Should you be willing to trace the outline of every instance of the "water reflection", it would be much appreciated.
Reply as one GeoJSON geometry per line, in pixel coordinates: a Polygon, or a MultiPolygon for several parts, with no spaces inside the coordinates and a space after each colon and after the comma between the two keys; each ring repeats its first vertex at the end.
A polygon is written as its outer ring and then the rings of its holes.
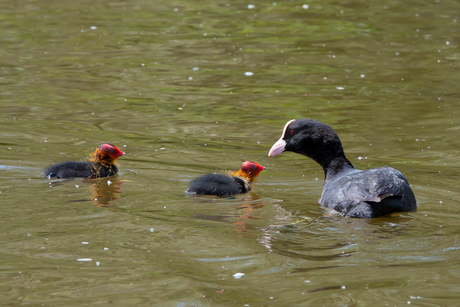
{"type": "MultiPolygon", "coordinates": [[[[334,214],[324,209],[325,214],[321,216],[306,216],[300,213],[294,213],[284,209],[280,204],[274,204],[275,211],[268,226],[261,229],[261,234],[256,240],[270,252],[294,259],[309,260],[307,268],[297,268],[291,272],[302,272],[312,270],[311,261],[320,262],[320,268],[327,267],[329,262],[335,263],[341,259],[356,256],[355,262],[360,262],[359,244],[381,244],[381,239],[393,239],[397,237],[405,237],[412,228],[413,222],[412,213],[402,213],[370,220],[344,218],[338,214],[334,214]]],[[[315,270],[319,267],[313,266],[315,270]]]]}
{"type": "MultiPolygon", "coordinates": [[[[121,198],[122,188],[123,181],[118,178],[118,175],[110,177],[106,178],[90,179],[82,179],[78,178],[70,179],[63,179],[51,180],[49,184],[50,188],[62,186],[73,186],[78,189],[88,187],[89,189],[89,198],[79,199],[74,199],[70,202],[81,202],[92,201],[100,207],[106,207],[110,206],[111,202],[121,198]]],[[[74,190],[70,192],[66,192],[69,194],[76,193],[74,190]]]]}
{"type": "Polygon", "coordinates": [[[266,206],[266,200],[258,195],[250,195],[249,197],[245,198],[243,202],[239,205],[238,209],[238,219],[232,223],[237,227],[235,229],[239,236],[249,238],[254,238],[254,231],[258,229],[254,224],[254,220],[258,220],[260,218],[256,213],[255,215],[253,211],[260,210],[266,206]]]}
{"type": "Polygon", "coordinates": [[[110,206],[111,202],[121,198],[121,193],[122,193],[121,189],[123,182],[119,178],[115,177],[109,179],[103,178],[95,180],[89,183],[90,190],[93,201],[101,207],[105,207],[110,206]]]}
{"type": "Polygon", "coordinates": [[[0,70],[1,130],[0,159],[3,239],[0,284],[6,305],[30,304],[81,306],[109,300],[115,305],[228,306],[400,306],[404,305],[451,306],[458,304],[459,250],[458,136],[460,112],[456,91],[458,82],[458,4],[453,1],[413,2],[392,0],[370,6],[358,2],[322,1],[303,9],[306,1],[256,2],[251,10],[244,1],[153,1],[120,2],[104,1],[67,2],[27,1],[0,1],[2,24],[2,66],[0,70]],[[364,222],[329,215],[314,202],[321,195],[321,170],[311,163],[289,155],[274,161],[264,157],[280,126],[290,119],[311,117],[336,126],[349,156],[362,169],[395,163],[416,188],[419,212],[364,222]],[[53,159],[88,155],[85,149],[108,139],[129,146],[132,160],[120,160],[121,179],[47,181],[41,171],[53,159]],[[237,161],[257,159],[269,168],[255,191],[232,200],[185,196],[184,174],[200,174],[211,168],[221,169],[234,166],[237,161]],[[93,262],[76,262],[80,258],[92,258],[93,262]],[[235,280],[234,273],[246,274],[235,280]]]}
{"type": "Polygon", "coordinates": [[[228,209],[218,213],[219,214],[208,214],[196,213],[193,217],[197,219],[231,223],[235,226],[234,230],[238,233],[239,236],[251,238],[254,236],[252,231],[256,229],[255,225],[251,225],[254,220],[258,220],[257,214],[253,211],[261,209],[266,205],[264,198],[254,193],[224,198],[219,198],[215,196],[191,195],[188,197],[198,203],[214,203],[217,205],[236,205],[230,210],[235,211],[230,213],[228,209]]]}

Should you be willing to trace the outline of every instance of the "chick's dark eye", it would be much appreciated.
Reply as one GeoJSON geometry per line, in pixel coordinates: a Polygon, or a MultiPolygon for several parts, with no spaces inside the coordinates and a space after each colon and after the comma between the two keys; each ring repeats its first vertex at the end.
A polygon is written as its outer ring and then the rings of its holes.
{"type": "Polygon", "coordinates": [[[290,132],[291,135],[295,132],[291,129],[290,132]]]}

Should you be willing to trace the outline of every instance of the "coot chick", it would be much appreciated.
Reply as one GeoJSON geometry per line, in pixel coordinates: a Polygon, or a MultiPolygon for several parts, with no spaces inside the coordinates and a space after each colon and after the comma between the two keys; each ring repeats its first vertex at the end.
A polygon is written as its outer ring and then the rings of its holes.
{"type": "Polygon", "coordinates": [[[312,159],[322,166],[325,173],[325,177],[322,194],[319,202],[322,206],[336,210],[346,217],[367,218],[373,218],[390,213],[415,211],[417,207],[414,194],[408,182],[402,173],[395,169],[388,167],[375,168],[362,171],[355,168],[345,156],[340,139],[336,133],[329,125],[310,119],[290,120],[285,126],[281,137],[271,148],[268,155],[275,156],[285,151],[290,151],[304,155],[312,159]]]}
{"type": "Polygon", "coordinates": [[[51,166],[45,170],[45,173],[48,178],[66,178],[73,177],[94,178],[107,177],[115,174],[119,171],[114,161],[119,157],[125,155],[125,153],[119,150],[116,146],[106,143],[104,143],[97,148],[96,151],[91,154],[91,159],[88,161],[70,161],[57,164],[51,166]]]}
{"type": "Polygon", "coordinates": [[[259,173],[266,168],[254,162],[246,161],[242,165],[240,170],[227,172],[222,174],[211,174],[205,175],[196,179],[191,182],[189,188],[186,192],[188,194],[192,194],[215,195],[219,197],[249,192],[252,188],[259,173]]]}

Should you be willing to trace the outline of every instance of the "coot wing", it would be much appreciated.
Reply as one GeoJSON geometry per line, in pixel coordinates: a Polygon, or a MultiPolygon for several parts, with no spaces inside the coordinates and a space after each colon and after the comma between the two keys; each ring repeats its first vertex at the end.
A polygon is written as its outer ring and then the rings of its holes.
{"type": "Polygon", "coordinates": [[[342,215],[352,217],[363,217],[367,218],[374,217],[394,212],[411,211],[416,209],[415,197],[406,179],[402,173],[395,169],[388,167],[382,167],[361,171],[354,169],[343,172],[343,174],[338,174],[333,178],[325,183],[320,201],[320,205],[339,211],[342,215]]]}

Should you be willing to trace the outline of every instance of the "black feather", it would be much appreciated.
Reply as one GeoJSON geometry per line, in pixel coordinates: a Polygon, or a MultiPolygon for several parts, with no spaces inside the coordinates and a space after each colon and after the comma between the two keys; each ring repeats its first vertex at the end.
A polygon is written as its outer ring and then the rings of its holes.
{"type": "Polygon", "coordinates": [[[248,192],[250,189],[249,185],[242,179],[238,177],[221,174],[209,174],[204,176],[203,176],[196,179],[191,182],[189,188],[186,192],[189,194],[215,195],[220,197],[225,196],[239,194],[248,192]]]}
{"type": "Polygon", "coordinates": [[[49,168],[45,170],[46,177],[59,178],[68,178],[75,177],[92,178],[107,177],[116,174],[118,170],[115,164],[109,164],[90,162],[91,161],[85,162],[69,161],[50,166],[49,168]]]}

